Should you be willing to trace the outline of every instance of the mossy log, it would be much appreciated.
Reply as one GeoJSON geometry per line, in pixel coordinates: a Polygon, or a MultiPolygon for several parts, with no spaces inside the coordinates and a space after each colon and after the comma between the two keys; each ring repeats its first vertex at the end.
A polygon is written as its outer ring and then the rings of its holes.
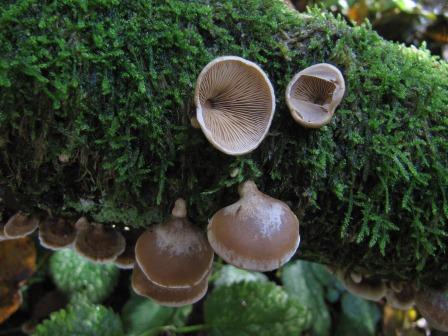
{"type": "Polygon", "coordinates": [[[448,279],[448,200],[448,65],[431,56],[427,50],[406,47],[383,40],[368,26],[352,27],[340,18],[314,10],[306,14],[295,13],[278,0],[169,0],[75,0],[71,1],[3,0],[0,6],[0,173],[1,209],[3,221],[18,210],[75,218],[83,214],[98,222],[136,228],[158,222],[168,215],[176,197],[188,199],[191,220],[204,227],[214,212],[238,199],[236,185],[247,179],[254,179],[262,191],[288,203],[300,219],[302,240],[298,257],[345,267],[387,278],[413,280],[431,285],[446,284],[448,279]],[[191,127],[190,118],[196,113],[192,100],[196,77],[209,61],[220,55],[237,55],[257,63],[266,71],[275,88],[277,107],[270,132],[259,148],[250,154],[239,157],[226,156],[209,145],[201,131],[191,127]],[[319,62],[328,62],[338,67],[346,78],[346,95],[330,124],[318,130],[305,129],[294,123],[284,101],[285,87],[295,72],[319,62]]]}

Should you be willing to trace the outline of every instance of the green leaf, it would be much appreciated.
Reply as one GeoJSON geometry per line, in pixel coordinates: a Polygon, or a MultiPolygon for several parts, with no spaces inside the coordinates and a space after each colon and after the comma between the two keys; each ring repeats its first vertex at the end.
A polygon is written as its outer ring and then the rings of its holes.
{"type": "Polygon", "coordinates": [[[38,326],[33,334],[35,336],[119,336],[124,336],[121,320],[112,310],[100,305],[96,305],[83,302],[83,303],[75,305],[51,314],[50,318],[44,321],[38,326]]]}
{"type": "Polygon", "coordinates": [[[380,318],[380,313],[378,307],[373,303],[358,297],[349,293],[344,293],[341,300],[342,312],[336,331],[336,336],[357,335],[373,336],[375,333],[376,325],[380,318]]]}
{"type": "Polygon", "coordinates": [[[267,282],[268,280],[267,276],[262,273],[256,272],[252,272],[240,269],[230,265],[225,265],[218,271],[216,280],[214,282],[215,286],[217,287],[225,285],[232,285],[230,284],[246,281],[256,281],[267,282]]]}
{"type": "Polygon", "coordinates": [[[152,336],[158,335],[159,332],[155,329],[159,327],[170,325],[178,327],[183,326],[192,310],[192,306],[190,305],[180,308],[175,308],[165,307],[157,304],[152,301],[136,295],[133,295],[123,308],[122,313],[122,318],[126,333],[127,336],[135,336],[139,335],[152,336]],[[154,328],[155,330],[149,331],[154,328]]]}
{"type": "Polygon", "coordinates": [[[331,326],[331,320],[329,312],[324,300],[325,293],[323,284],[331,284],[331,275],[320,265],[318,265],[301,260],[291,263],[284,267],[282,274],[282,279],[285,290],[290,296],[297,298],[304,307],[308,308],[311,314],[311,325],[309,326],[313,335],[320,336],[324,336],[329,335],[331,326]]]}
{"type": "Polygon", "coordinates": [[[84,297],[92,303],[97,303],[102,301],[110,295],[114,288],[118,279],[119,271],[113,264],[95,264],[80,256],[70,249],[65,249],[54,253],[51,257],[49,264],[50,273],[57,288],[71,298],[75,297],[77,298],[84,297]]]}
{"type": "Polygon", "coordinates": [[[256,282],[252,281],[235,283],[229,286],[222,286],[215,289],[205,302],[204,311],[206,325],[210,327],[210,335],[228,336],[245,336],[249,335],[266,336],[279,335],[286,336],[290,335],[295,336],[299,335],[307,324],[309,317],[308,311],[295,299],[289,297],[282,289],[271,282],[256,282]]]}

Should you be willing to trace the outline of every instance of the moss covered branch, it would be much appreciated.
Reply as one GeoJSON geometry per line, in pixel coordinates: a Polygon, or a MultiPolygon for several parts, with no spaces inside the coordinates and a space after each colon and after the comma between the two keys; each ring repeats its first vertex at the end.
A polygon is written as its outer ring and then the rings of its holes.
{"type": "Polygon", "coordinates": [[[18,209],[30,212],[38,211],[74,218],[82,214],[104,223],[141,227],[157,222],[167,215],[176,197],[188,199],[191,216],[198,225],[204,225],[215,211],[237,199],[236,184],[250,178],[255,179],[261,190],[290,204],[300,219],[303,243],[300,250],[300,257],[348,267],[390,278],[420,280],[434,285],[448,281],[447,245],[448,191],[448,65],[434,58],[424,49],[408,48],[383,40],[367,26],[351,27],[342,20],[317,11],[302,15],[289,10],[281,1],[265,0],[194,1],[124,0],[59,1],[5,0],[0,7],[0,172],[1,209],[4,220],[18,209]],[[210,146],[201,132],[190,127],[190,118],[195,112],[192,99],[196,77],[206,63],[220,55],[238,55],[258,63],[273,82],[277,98],[277,110],[268,136],[254,153],[240,157],[227,157],[210,146]],[[295,72],[318,62],[330,62],[342,70],[347,83],[347,94],[330,125],[318,130],[307,130],[294,123],[287,110],[284,98],[285,87],[295,72]]]}

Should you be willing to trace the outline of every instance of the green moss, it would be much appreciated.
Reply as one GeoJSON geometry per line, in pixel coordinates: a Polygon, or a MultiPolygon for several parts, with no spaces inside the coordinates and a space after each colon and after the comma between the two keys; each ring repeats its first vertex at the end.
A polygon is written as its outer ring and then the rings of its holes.
{"type": "Polygon", "coordinates": [[[98,221],[138,227],[156,222],[165,216],[178,195],[189,200],[191,217],[203,226],[213,212],[236,199],[236,184],[253,177],[262,190],[289,203],[299,216],[302,226],[302,257],[322,262],[354,266],[360,270],[395,278],[415,278],[435,284],[448,281],[447,253],[448,125],[448,65],[434,58],[424,49],[407,48],[383,40],[367,26],[352,28],[341,20],[315,10],[305,15],[288,11],[280,1],[265,0],[127,1],[121,0],[67,1],[7,0],[0,7],[0,183],[4,196],[3,211],[7,214],[17,209],[51,211],[56,214],[87,215],[98,221]],[[277,110],[269,135],[254,153],[238,158],[228,157],[212,148],[200,132],[190,127],[189,119],[194,113],[192,98],[196,78],[203,66],[217,55],[238,55],[259,63],[273,82],[277,98],[277,110]],[[329,62],[341,68],[347,83],[347,94],[331,123],[320,130],[306,130],[292,122],[284,102],[284,90],[293,73],[317,62],[329,62]],[[228,174],[235,168],[241,169],[235,178],[228,174]]]}

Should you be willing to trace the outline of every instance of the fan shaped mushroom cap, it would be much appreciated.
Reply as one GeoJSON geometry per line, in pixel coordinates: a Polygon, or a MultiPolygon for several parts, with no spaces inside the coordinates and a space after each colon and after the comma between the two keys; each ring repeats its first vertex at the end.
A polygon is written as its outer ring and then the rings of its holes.
{"type": "Polygon", "coordinates": [[[406,284],[401,284],[401,291],[396,291],[393,287],[400,287],[400,285],[389,286],[392,287],[387,290],[386,295],[386,299],[389,304],[394,308],[402,310],[407,310],[411,308],[415,303],[415,291],[412,285],[406,284]]]}
{"type": "Polygon", "coordinates": [[[215,59],[204,67],[197,80],[194,100],[196,105],[197,121],[206,137],[215,148],[229,155],[241,155],[250,152],[259,146],[269,130],[275,109],[275,97],[273,88],[267,76],[259,66],[254,63],[237,56],[223,56],[215,59]]]}
{"type": "Polygon", "coordinates": [[[208,287],[208,275],[197,284],[193,286],[185,288],[171,288],[159,286],[148,279],[138,265],[136,263],[132,275],[132,288],[137,294],[151,299],[161,305],[172,307],[178,307],[194,303],[198,301],[206,294],[208,287]]]}
{"type": "Polygon", "coordinates": [[[137,241],[135,250],[136,260],[146,277],[158,286],[174,288],[185,288],[196,285],[202,281],[210,271],[213,261],[213,251],[205,236],[200,229],[192,225],[187,218],[186,205],[184,199],[178,199],[173,209],[171,218],[164,223],[152,226],[141,235],[137,241]]]}
{"type": "Polygon", "coordinates": [[[428,322],[431,326],[441,331],[448,332],[448,290],[445,291],[426,288],[417,292],[415,298],[415,303],[419,311],[422,315],[428,322]]]}
{"type": "Polygon", "coordinates": [[[299,222],[296,216],[286,204],[260,192],[253,181],[248,181],[240,186],[239,193],[241,197],[239,201],[222,209],[215,213],[209,222],[208,229],[208,239],[215,252],[227,262],[241,268],[258,271],[268,271],[276,269],[288,261],[295,253],[300,243],[299,222]]]}
{"type": "Polygon", "coordinates": [[[31,234],[38,228],[39,220],[35,217],[27,216],[20,212],[18,212],[8,220],[4,227],[4,233],[7,239],[12,239],[21,238],[31,234]]]}
{"type": "Polygon", "coordinates": [[[317,128],[327,124],[331,119],[335,110],[342,100],[345,90],[345,82],[340,70],[330,64],[322,63],[308,67],[295,75],[288,85],[286,91],[286,101],[293,119],[304,127],[317,128]]]}
{"type": "Polygon", "coordinates": [[[66,247],[70,245],[74,242],[76,235],[76,231],[73,225],[65,219],[59,218],[48,218],[39,223],[39,238],[41,245],[49,249],[54,250],[58,250],[66,247]]]}
{"type": "Polygon", "coordinates": [[[125,240],[121,233],[115,230],[108,230],[104,228],[102,224],[94,223],[91,224],[82,216],[75,225],[78,231],[76,236],[74,245],[75,249],[79,254],[92,261],[101,263],[102,262],[108,262],[112,261],[125,250],[125,240]]]}
{"type": "Polygon", "coordinates": [[[387,290],[387,286],[382,280],[363,277],[359,283],[354,282],[351,276],[342,270],[337,270],[336,273],[337,278],[341,281],[346,289],[351,293],[368,300],[374,301],[378,301],[382,299],[386,294],[387,290]]]}

